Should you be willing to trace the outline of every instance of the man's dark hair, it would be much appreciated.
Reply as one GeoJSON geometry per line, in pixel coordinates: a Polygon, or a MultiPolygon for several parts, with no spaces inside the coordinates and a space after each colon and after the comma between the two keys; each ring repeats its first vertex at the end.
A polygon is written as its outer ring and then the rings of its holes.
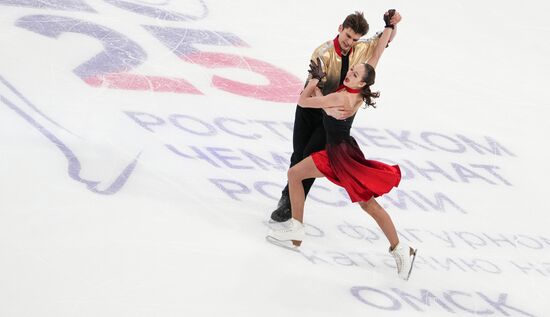
{"type": "Polygon", "coordinates": [[[369,26],[362,12],[356,11],[355,13],[348,15],[342,24],[343,28],[351,28],[354,32],[363,36],[368,33],[369,27],[369,26]]]}

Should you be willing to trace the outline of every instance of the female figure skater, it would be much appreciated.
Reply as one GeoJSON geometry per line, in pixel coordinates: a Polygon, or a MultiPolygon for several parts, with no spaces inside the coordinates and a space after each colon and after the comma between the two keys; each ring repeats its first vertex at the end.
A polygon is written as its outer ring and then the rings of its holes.
{"type": "Polygon", "coordinates": [[[291,241],[296,246],[300,246],[305,234],[303,219],[305,197],[302,180],[310,178],[326,177],[332,182],[344,188],[353,202],[358,202],[363,209],[373,217],[390,242],[390,252],[395,259],[399,276],[405,280],[409,278],[417,251],[399,241],[395,227],[388,213],[373,199],[386,193],[399,184],[402,173],[397,165],[391,166],[381,162],[366,159],[354,139],[349,133],[357,110],[365,102],[367,106],[374,106],[372,99],[379,96],[379,92],[371,92],[370,86],[375,82],[375,68],[386,46],[393,29],[388,25],[382,34],[373,56],[364,64],[358,64],[349,69],[343,84],[336,92],[323,96],[316,85],[324,75],[319,60],[310,64],[311,79],[299,98],[298,104],[302,107],[320,108],[335,107],[353,107],[353,115],[345,120],[337,120],[323,112],[323,120],[327,142],[325,150],[314,153],[289,169],[288,176],[292,216],[279,230],[271,229],[268,236],[280,241],[291,241]]]}

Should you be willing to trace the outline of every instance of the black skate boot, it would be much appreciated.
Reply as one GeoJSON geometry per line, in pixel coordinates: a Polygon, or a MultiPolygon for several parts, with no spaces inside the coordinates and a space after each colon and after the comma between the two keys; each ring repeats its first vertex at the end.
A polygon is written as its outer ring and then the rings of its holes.
{"type": "Polygon", "coordinates": [[[288,220],[292,217],[290,199],[288,193],[283,192],[283,193],[279,201],[276,209],[272,212],[270,222],[284,222],[288,220]]]}

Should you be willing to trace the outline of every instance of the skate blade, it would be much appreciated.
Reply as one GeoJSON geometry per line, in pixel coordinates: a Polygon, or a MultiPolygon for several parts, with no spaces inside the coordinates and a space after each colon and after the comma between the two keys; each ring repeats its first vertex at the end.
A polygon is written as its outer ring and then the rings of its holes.
{"type": "Polygon", "coordinates": [[[292,251],[299,252],[299,248],[298,248],[301,244],[302,241],[294,240],[279,240],[271,236],[268,235],[265,237],[268,242],[272,244],[292,251]]]}
{"type": "Polygon", "coordinates": [[[417,254],[418,249],[414,249],[413,254],[413,259],[412,259],[410,268],[406,279],[404,280],[409,280],[412,270],[414,266],[414,262],[417,254]]]}

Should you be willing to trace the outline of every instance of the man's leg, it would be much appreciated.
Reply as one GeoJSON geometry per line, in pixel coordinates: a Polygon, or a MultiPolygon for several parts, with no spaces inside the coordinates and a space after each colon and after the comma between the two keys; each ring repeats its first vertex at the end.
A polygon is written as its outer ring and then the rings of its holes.
{"type": "MultiPolygon", "coordinates": [[[[315,130],[322,126],[322,115],[319,109],[310,109],[297,106],[295,114],[293,133],[293,152],[291,158],[290,167],[292,167],[301,161],[306,155],[304,157],[304,152],[306,148],[311,141],[312,135],[319,133],[315,130]]],[[[291,218],[291,207],[289,195],[288,182],[283,191],[280,199],[275,210],[271,213],[271,220],[277,222],[283,222],[291,218]]],[[[307,187],[307,193],[311,187],[313,180],[309,180],[308,183],[304,182],[304,187],[307,187]]],[[[324,132],[322,134],[324,137],[324,132]]]]}

